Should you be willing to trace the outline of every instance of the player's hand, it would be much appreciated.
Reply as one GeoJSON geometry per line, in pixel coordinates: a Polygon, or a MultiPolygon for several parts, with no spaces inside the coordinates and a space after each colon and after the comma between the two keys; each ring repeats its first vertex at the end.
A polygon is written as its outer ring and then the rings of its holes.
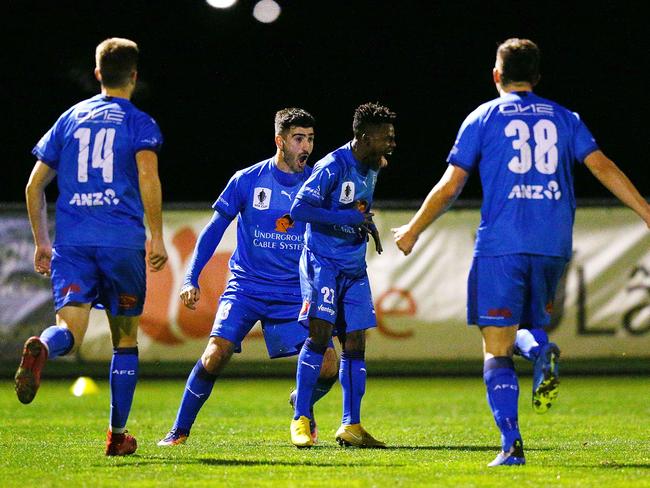
{"type": "Polygon", "coordinates": [[[200,289],[190,284],[183,286],[180,291],[180,298],[184,305],[188,308],[192,310],[196,310],[196,305],[200,299],[200,289]]]}
{"type": "Polygon", "coordinates": [[[166,261],[167,263],[168,258],[164,243],[162,237],[158,238],[152,238],[150,245],[148,257],[148,262],[150,271],[155,272],[159,271],[164,268],[166,261]]]}
{"type": "Polygon", "coordinates": [[[393,233],[395,242],[398,248],[402,251],[405,256],[410,254],[419,236],[414,234],[408,225],[404,225],[397,228],[392,228],[391,230],[393,233]]]}
{"type": "Polygon", "coordinates": [[[361,225],[361,230],[367,241],[369,236],[371,236],[375,244],[375,248],[378,254],[381,254],[383,251],[383,247],[380,239],[379,232],[372,218],[374,214],[372,213],[365,214],[366,219],[361,225]]]}
{"type": "Polygon", "coordinates": [[[36,272],[44,276],[50,276],[51,270],[52,248],[50,244],[46,244],[44,245],[38,245],[35,247],[34,258],[34,268],[36,272]]]}

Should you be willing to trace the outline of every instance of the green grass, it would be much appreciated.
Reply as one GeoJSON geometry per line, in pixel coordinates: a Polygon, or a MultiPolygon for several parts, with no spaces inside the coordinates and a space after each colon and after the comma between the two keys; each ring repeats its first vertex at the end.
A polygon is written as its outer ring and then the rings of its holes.
{"type": "Polygon", "coordinates": [[[292,380],[275,379],[255,380],[229,379],[218,382],[196,423],[187,445],[162,449],[155,445],[171,426],[183,387],[183,381],[140,380],[128,428],[140,441],[136,455],[122,458],[106,458],[102,452],[108,413],[109,394],[106,383],[100,383],[99,395],[74,398],[68,391],[71,381],[46,380],[33,404],[23,407],[14,397],[11,382],[0,382],[0,485],[5,486],[297,486],[396,487],[427,486],[650,486],[650,379],[618,377],[603,378],[564,378],[558,403],[546,415],[536,415],[530,407],[530,378],[521,379],[520,418],[528,464],[522,467],[486,468],[498,450],[498,434],[486,404],[482,378],[406,379],[379,379],[370,377],[363,405],[363,423],[372,434],[390,444],[387,450],[340,449],[332,439],[340,420],[340,390],[338,386],[316,406],[322,442],[311,450],[297,450],[289,444],[288,429],[291,413],[286,403],[292,380]]]}

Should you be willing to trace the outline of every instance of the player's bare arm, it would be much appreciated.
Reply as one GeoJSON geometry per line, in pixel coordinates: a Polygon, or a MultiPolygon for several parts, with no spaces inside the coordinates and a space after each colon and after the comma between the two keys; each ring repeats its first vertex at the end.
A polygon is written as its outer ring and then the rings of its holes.
{"type": "Polygon", "coordinates": [[[33,169],[27,184],[25,192],[28,212],[30,223],[35,245],[34,262],[34,268],[37,273],[47,276],[50,274],[50,264],[52,256],[52,249],[48,231],[46,198],[44,191],[47,185],[53,180],[56,175],[56,171],[41,161],[37,161],[33,169]]]}
{"type": "Polygon", "coordinates": [[[433,222],[438,218],[451,206],[463,189],[469,175],[467,171],[455,165],[449,165],[442,177],[430,192],[421,206],[409,223],[399,227],[391,229],[393,233],[396,244],[401,251],[406,255],[410,254],[420,234],[433,222]]]}
{"type": "Polygon", "coordinates": [[[616,164],[612,161],[601,151],[598,150],[593,152],[586,157],[584,162],[589,169],[600,182],[622,202],[636,212],[644,221],[650,229],[650,206],[626,175],[620,170],[616,164]]]}
{"type": "Polygon", "coordinates": [[[161,270],[164,266],[168,258],[163,239],[162,224],[162,193],[160,181],[158,173],[158,160],[157,155],[154,151],[146,150],[141,150],[136,155],[136,160],[138,168],[139,178],[139,186],[145,214],[151,235],[151,242],[148,257],[148,261],[151,271],[155,272],[161,270]]]}

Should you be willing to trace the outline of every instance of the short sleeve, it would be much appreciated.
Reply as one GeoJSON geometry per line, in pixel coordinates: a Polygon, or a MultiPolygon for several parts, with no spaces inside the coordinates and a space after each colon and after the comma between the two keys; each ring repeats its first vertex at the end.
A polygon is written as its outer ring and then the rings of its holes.
{"type": "Polygon", "coordinates": [[[572,114],[576,117],[576,123],[573,141],[574,149],[574,153],[577,160],[582,163],[587,156],[593,152],[599,149],[594,137],[576,112],[572,114]]]}
{"type": "Polygon", "coordinates": [[[454,144],[447,158],[447,162],[460,167],[470,173],[480,160],[481,152],[480,119],[476,110],[466,118],[459,130],[454,144]]]}
{"type": "Polygon", "coordinates": [[[162,134],[158,125],[153,118],[144,113],[140,113],[136,120],[136,125],[134,129],[134,141],[133,139],[134,153],[143,150],[151,150],[155,152],[159,152],[163,142],[162,134]]]}
{"type": "Polygon", "coordinates": [[[295,198],[305,200],[317,206],[322,206],[322,203],[335,187],[339,177],[339,167],[335,162],[330,160],[317,163],[314,167],[313,172],[303,185],[295,198]]]}
{"type": "Polygon", "coordinates": [[[225,188],[212,206],[212,208],[224,217],[230,220],[234,219],[240,211],[244,209],[246,196],[245,183],[242,172],[237,172],[231,178],[225,188]]]}
{"type": "Polygon", "coordinates": [[[62,149],[63,149],[63,140],[64,122],[66,118],[64,113],[57,121],[39,141],[32,150],[32,154],[37,158],[55,170],[57,170],[62,149]]]}

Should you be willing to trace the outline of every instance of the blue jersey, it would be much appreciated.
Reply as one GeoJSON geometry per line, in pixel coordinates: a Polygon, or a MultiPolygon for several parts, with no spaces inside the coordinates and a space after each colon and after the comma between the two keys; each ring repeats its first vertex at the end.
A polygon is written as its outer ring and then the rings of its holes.
{"type": "Polygon", "coordinates": [[[41,139],[32,151],[35,156],[57,172],[59,195],[56,206],[56,230],[55,245],[86,246],[101,246],[144,249],[145,231],[143,223],[143,207],[140,195],[135,154],[141,150],[158,151],[162,143],[162,136],[156,123],[151,117],[139,110],[127,99],[98,95],[79,103],[67,110],[41,139]]]}
{"type": "Polygon", "coordinates": [[[483,200],[480,223],[477,234],[475,256],[495,256],[519,253],[535,254],[570,258],[572,251],[572,230],[576,205],[573,178],[574,162],[583,162],[586,156],[598,149],[593,137],[578,115],[551,101],[540,97],[531,92],[513,92],[481,105],[465,119],[447,161],[468,171],[478,168],[483,188],[483,200]]]}
{"type": "MultiPolygon", "coordinates": [[[[350,142],[329,154],[316,163],[312,174],[300,190],[296,198],[306,200],[315,206],[330,210],[355,209],[358,201],[364,201],[366,210],[371,208],[378,172],[369,168],[355,159],[350,142]]],[[[307,248],[317,256],[349,276],[361,276],[365,271],[366,237],[360,234],[358,226],[314,223],[308,223],[305,236],[307,248]]]]}
{"type": "Polygon", "coordinates": [[[232,177],[226,187],[212,207],[224,217],[231,220],[237,215],[237,245],[229,263],[233,278],[229,286],[235,289],[254,294],[265,293],[300,295],[299,262],[303,244],[305,224],[300,222],[294,222],[288,217],[293,199],[300,188],[311,172],[310,168],[306,167],[304,172],[296,174],[285,173],[279,170],[272,158],[239,171],[232,177]]]}

